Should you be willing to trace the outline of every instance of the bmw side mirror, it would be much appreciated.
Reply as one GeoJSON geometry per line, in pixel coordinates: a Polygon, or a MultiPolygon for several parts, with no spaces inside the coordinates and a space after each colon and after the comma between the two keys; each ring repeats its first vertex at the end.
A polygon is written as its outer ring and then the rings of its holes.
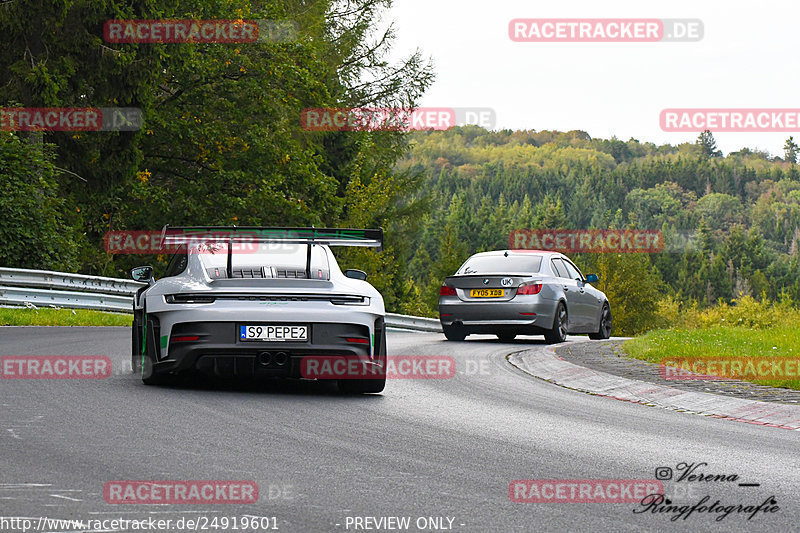
{"type": "Polygon", "coordinates": [[[588,283],[594,283],[599,281],[599,277],[595,274],[589,274],[588,276],[587,274],[586,281],[588,283]]]}
{"type": "Polygon", "coordinates": [[[359,280],[366,281],[367,275],[365,271],[354,269],[348,269],[344,271],[344,275],[349,278],[359,280]]]}
{"type": "Polygon", "coordinates": [[[133,280],[143,282],[150,282],[153,278],[153,267],[149,266],[142,266],[131,269],[131,276],[133,280]]]}

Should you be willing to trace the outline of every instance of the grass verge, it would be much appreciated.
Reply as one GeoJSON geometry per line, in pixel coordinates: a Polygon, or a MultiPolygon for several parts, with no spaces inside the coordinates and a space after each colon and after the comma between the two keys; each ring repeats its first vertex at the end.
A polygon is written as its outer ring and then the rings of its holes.
{"type": "Polygon", "coordinates": [[[40,308],[36,309],[22,308],[0,308],[0,325],[7,326],[130,326],[132,321],[132,315],[127,314],[103,312],[93,310],[40,308]]]}
{"type": "MultiPolygon", "coordinates": [[[[757,362],[761,360],[782,360],[785,371],[794,368],[793,376],[797,376],[800,353],[800,327],[795,325],[769,327],[762,329],[751,329],[746,327],[726,326],[716,326],[700,328],[675,328],[650,331],[636,338],[623,343],[623,349],[629,356],[654,363],[686,358],[723,361],[738,360],[757,362]]],[[[759,384],[800,390],[800,379],[746,379],[759,384]]]]}

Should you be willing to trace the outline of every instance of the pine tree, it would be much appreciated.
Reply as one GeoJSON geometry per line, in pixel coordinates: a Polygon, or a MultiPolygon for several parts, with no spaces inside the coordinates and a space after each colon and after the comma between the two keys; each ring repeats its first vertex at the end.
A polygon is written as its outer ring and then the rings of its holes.
{"type": "Polygon", "coordinates": [[[700,146],[703,157],[710,158],[722,157],[722,152],[718,150],[717,145],[712,133],[708,130],[704,130],[698,137],[695,144],[700,146]]]}
{"type": "Polygon", "coordinates": [[[784,147],[784,160],[793,164],[797,163],[797,156],[800,149],[797,144],[794,143],[792,135],[786,141],[784,147]]]}

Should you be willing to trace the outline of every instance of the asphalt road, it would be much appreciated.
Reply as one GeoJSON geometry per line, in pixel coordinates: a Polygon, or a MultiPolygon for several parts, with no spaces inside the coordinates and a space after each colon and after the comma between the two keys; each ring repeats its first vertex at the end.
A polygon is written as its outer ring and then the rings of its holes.
{"type": "MultiPolygon", "coordinates": [[[[450,379],[390,380],[383,395],[349,396],[338,394],[329,383],[276,384],[242,387],[216,385],[162,388],[144,386],[129,370],[129,332],[123,328],[0,328],[0,355],[108,355],[112,360],[113,376],[98,380],[0,380],[0,517],[43,517],[82,520],[254,516],[274,517],[278,532],[407,531],[507,532],[522,531],[798,530],[800,479],[797,455],[800,432],[714,419],[623,402],[563,389],[521,373],[507,363],[504,356],[515,351],[549,349],[536,337],[505,344],[481,335],[459,343],[446,342],[441,335],[391,332],[389,338],[389,355],[449,355],[457,360],[457,374],[450,379]],[[779,510],[751,518],[736,511],[719,521],[720,514],[697,514],[672,522],[670,513],[635,513],[645,508],[637,503],[514,503],[509,499],[509,482],[520,479],[654,479],[656,467],[677,468],[680,463],[708,463],[695,472],[739,477],[734,481],[664,482],[675,503],[695,503],[707,495],[725,505],[758,505],[773,494],[779,510]],[[246,505],[118,505],[104,501],[103,484],[115,480],[255,480],[261,492],[257,503],[246,505]],[[365,517],[411,517],[408,529],[376,529],[365,517]],[[435,517],[444,517],[441,527],[430,527],[435,517]],[[761,484],[756,487],[739,487],[742,482],[761,484]]],[[[0,520],[0,531],[18,531],[10,523],[0,520]]]]}

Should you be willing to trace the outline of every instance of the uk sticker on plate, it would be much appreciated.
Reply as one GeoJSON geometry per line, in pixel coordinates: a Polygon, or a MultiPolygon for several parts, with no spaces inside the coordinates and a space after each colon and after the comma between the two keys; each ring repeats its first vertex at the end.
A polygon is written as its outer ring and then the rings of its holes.
{"type": "Polygon", "coordinates": [[[308,340],[308,325],[268,324],[250,324],[240,326],[240,340],[256,340],[273,342],[278,341],[303,342],[308,340]]]}

